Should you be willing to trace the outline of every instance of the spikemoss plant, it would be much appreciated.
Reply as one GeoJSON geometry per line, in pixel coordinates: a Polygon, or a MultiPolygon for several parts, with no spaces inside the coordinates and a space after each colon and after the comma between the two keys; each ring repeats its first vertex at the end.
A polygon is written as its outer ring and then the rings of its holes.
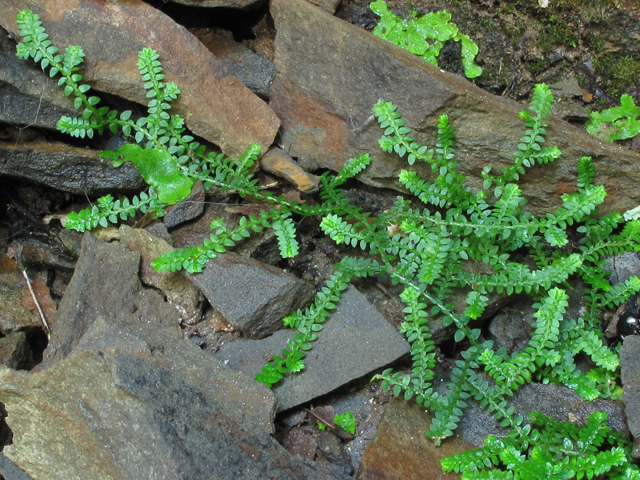
{"type": "Polygon", "coordinates": [[[603,426],[603,416],[593,416],[583,430],[536,416],[530,425],[506,402],[520,386],[533,380],[567,385],[586,399],[619,397],[617,352],[602,342],[602,312],[617,306],[640,290],[640,282],[635,276],[622,285],[611,286],[607,279],[605,256],[640,250],[640,222],[614,214],[598,217],[596,209],[606,196],[603,186],[594,185],[595,168],[588,156],[579,160],[576,192],[562,196],[563,205],[539,219],[524,210],[526,200],[516,182],[531,166],[556,161],[561,151],[543,144],[553,97],[545,84],[535,86],[530,111],[521,111],[526,131],[517,143],[513,163],[494,174],[490,165],[483,169],[483,188],[474,192],[456,169],[454,131],[446,115],[438,117],[438,139],[434,149],[418,144],[395,105],[380,100],[372,109],[383,131],[379,147],[413,162],[430,163],[434,178],[426,180],[410,170],[401,170],[399,181],[424,205],[414,208],[412,201],[399,196],[394,206],[371,220],[370,213],[349,204],[341,186],[368,166],[371,159],[365,153],[348,161],[337,175],[323,174],[320,178],[322,203],[316,206],[300,205],[262,190],[248,172],[261,150],[253,144],[236,162],[210,152],[185,133],[184,120],[167,112],[180,91],[175,84],[165,83],[157,53],[147,48],[140,53],[139,67],[149,100],[148,115],[134,121],[130,113],[97,106],[100,99],[90,96],[79,72],[83,56],[81,47],[69,47],[63,55],[52,45],[37,16],[26,10],[17,16],[24,42],[18,46],[18,55],[38,62],[53,77],[59,75],[66,95],[75,95],[74,106],[83,110],[80,118],[62,118],[57,126],[61,131],[82,137],[120,129],[132,142],[115,151],[103,153],[117,165],[130,160],[152,187],[130,201],[103,197],[91,208],[69,217],[67,226],[81,231],[132,217],[139,211],[151,210],[160,216],[164,205],[184,199],[195,180],[201,180],[207,189],[214,187],[254,198],[268,206],[257,216],[242,217],[237,226],[228,230],[219,219],[210,224],[213,232],[202,245],[170,251],[152,263],[157,270],[200,272],[209,260],[254,232],[273,227],[283,256],[297,254],[294,217],[321,216],[321,229],[334,240],[368,252],[370,258],[343,258],[311,306],[284,319],[285,325],[297,329],[286,349],[255,378],[271,387],[285,376],[304,369],[304,358],[353,276],[388,275],[394,284],[402,284],[405,319],[401,329],[411,344],[412,368],[409,374],[388,369],[374,377],[382,386],[435,412],[429,435],[437,444],[453,434],[472,397],[511,430],[506,440],[488,439],[483,449],[445,461],[444,469],[464,472],[465,478],[577,478],[608,472],[612,478],[638,478],[638,469],[629,463],[629,450],[603,426]],[[481,330],[470,322],[483,318],[491,294],[529,294],[537,311],[534,332],[526,350],[510,355],[483,339],[481,330]],[[459,352],[443,392],[434,389],[435,350],[428,323],[434,317],[453,329],[459,352]],[[579,319],[566,317],[567,297],[562,287],[571,276],[583,278],[585,306],[579,319]],[[586,375],[575,366],[577,355],[589,357],[594,366],[586,375]],[[453,300],[459,289],[467,289],[466,305],[458,309],[453,300]],[[483,266],[485,274],[472,273],[471,263],[483,266]],[[398,226],[400,233],[389,234],[391,225],[398,226]],[[501,468],[481,473],[481,469],[493,466],[501,468]],[[541,472],[539,477],[526,473],[541,472]]]}

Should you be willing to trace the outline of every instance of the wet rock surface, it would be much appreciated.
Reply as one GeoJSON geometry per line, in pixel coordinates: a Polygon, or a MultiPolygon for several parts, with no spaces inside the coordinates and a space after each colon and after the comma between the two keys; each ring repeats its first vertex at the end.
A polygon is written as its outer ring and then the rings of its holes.
{"type": "MultiPolygon", "coordinates": [[[[274,390],[277,400],[277,411],[283,411],[332,391],[341,386],[384,367],[409,353],[409,345],[402,337],[368,302],[364,296],[352,286],[342,294],[340,302],[325,324],[323,331],[305,358],[306,369],[300,374],[285,378],[274,390]]],[[[294,333],[290,331],[282,330],[263,340],[239,340],[222,346],[216,356],[232,369],[241,371],[253,376],[260,371],[273,352],[279,352],[286,348],[287,342],[294,333]]]]}
{"type": "Polygon", "coordinates": [[[139,191],[145,185],[143,179],[132,165],[125,164],[119,168],[113,168],[110,160],[99,157],[99,151],[72,147],[66,145],[47,142],[20,144],[13,142],[0,142],[0,175],[11,178],[30,181],[67,192],[88,195],[104,195],[110,193],[139,191]]]}

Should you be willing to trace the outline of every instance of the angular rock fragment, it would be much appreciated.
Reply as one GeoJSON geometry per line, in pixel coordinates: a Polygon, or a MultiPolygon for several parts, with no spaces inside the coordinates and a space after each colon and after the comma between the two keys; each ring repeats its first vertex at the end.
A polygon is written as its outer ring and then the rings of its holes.
{"type": "Polygon", "coordinates": [[[303,192],[307,193],[311,193],[318,190],[319,180],[317,176],[308,173],[303,169],[284,151],[278,148],[273,148],[261,159],[260,164],[264,170],[277,176],[285,178],[303,192]]]}
{"type": "Polygon", "coordinates": [[[228,75],[227,70],[193,35],[166,15],[141,0],[106,4],[97,0],[69,3],[17,0],[8,0],[0,9],[0,25],[18,39],[19,31],[16,22],[16,14],[28,7],[40,16],[53,44],[63,50],[69,45],[81,45],[85,53],[83,72],[84,80],[97,90],[107,92],[147,106],[148,100],[141,81],[137,64],[139,51],[146,47],[157,50],[168,82],[174,81],[182,92],[173,106],[172,113],[181,115],[192,132],[218,145],[224,153],[237,158],[251,143],[257,143],[266,150],[271,144],[279,126],[279,120],[267,104],[254,94],[235,77],[228,75]]]}
{"type": "Polygon", "coordinates": [[[341,2],[341,0],[310,0],[311,2],[329,13],[332,14],[336,11],[336,9],[341,2]]]}
{"type": "MultiPolygon", "coordinates": [[[[400,168],[407,168],[406,161],[380,150],[378,140],[383,133],[372,115],[372,107],[380,98],[395,103],[418,141],[427,146],[435,146],[438,116],[446,113],[455,129],[458,168],[473,188],[481,187],[481,169],[491,163],[495,171],[502,165],[512,164],[517,145],[525,129],[524,122],[517,116],[523,105],[482,91],[464,78],[448,73],[408,52],[333,16],[304,0],[271,0],[271,12],[277,29],[275,62],[277,74],[271,89],[270,105],[283,121],[282,142],[286,150],[308,171],[323,167],[338,171],[346,160],[361,153],[371,153],[373,163],[357,177],[372,186],[398,188],[397,178],[400,168]]],[[[551,118],[546,145],[558,145],[563,154],[562,159],[535,170],[535,174],[524,176],[523,193],[529,200],[526,209],[536,214],[545,213],[561,205],[561,195],[576,190],[577,162],[582,155],[596,158],[596,184],[603,184],[609,192],[616,192],[616,201],[599,206],[601,213],[627,210],[640,204],[640,171],[636,167],[640,161],[640,155],[624,148],[604,142],[565,122],[551,118]]],[[[425,179],[432,178],[429,165],[413,165],[425,179]]]]}
{"type": "Polygon", "coordinates": [[[202,478],[239,479],[347,479],[337,468],[312,463],[289,455],[273,438],[274,397],[271,391],[240,372],[234,372],[179,335],[177,312],[156,291],[143,289],[138,277],[139,256],[117,243],[107,244],[86,233],[77,269],[64,297],[52,339],[46,369],[34,374],[15,372],[0,366],[0,400],[7,410],[7,422],[13,433],[13,443],[3,448],[6,457],[36,480],[91,478],[127,480],[141,478],[159,479],[202,478]]]}
{"type": "Polygon", "coordinates": [[[40,320],[36,311],[29,308],[31,306],[24,302],[24,295],[23,290],[27,290],[25,279],[15,261],[4,254],[0,256],[0,332],[6,335],[12,332],[33,327],[40,328],[41,326],[40,320]]]}
{"type": "MultiPolygon", "coordinates": [[[[288,409],[330,392],[351,381],[366,375],[391,363],[409,353],[409,345],[404,339],[366,299],[355,287],[351,286],[342,295],[341,300],[327,322],[305,358],[305,368],[302,373],[285,377],[274,389],[277,400],[277,410],[282,411],[288,409]]],[[[260,372],[266,361],[273,355],[279,355],[283,348],[287,348],[287,341],[292,338],[294,332],[290,330],[280,330],[270,337],[260,340],[239,340],[223,346],[215,356],[231,368],[253,375],[260,372]]]]}
{"type": "Polygon", "coordinates": [[[28,125],[54,129],[61,116],[75,116],[77,112],[73,106],[73,99],[62,95],[56,79],[51,79],[48,75],[44,75],[39,67],[31,62],[25,62],[17,57],[15,43],[11,41],[8,34],[4,29],[0,28],[0,121],[18,125],[28,125]]]}
{"type": "Polygon", "coordinates": [[[33,365],[33,352],[27,341],[26,333],[20,331],[18,332],[13,332],[4,337],[0,338],[0,364],[14,370],[27,369],[33,365]]]}
{"type": "Polygon", "coordinates": [[[217,34],[213,32],[207,32],[198,36],[203,43],[219,60],[224,65],[228,68],[229,72],[235,76],[253,92],[264,97],[268,97],[270,92],[271,85],[275,76],[275,66],[272,62],[252,52],[251,50],[241,43],[236,42],[232,39],[217,34]]]}
{"type": "Polygon", "coordinates": [[[204,209],[205,192],[201,181],[199,179],[193,186],[190,194],[183,200],[176,204],[169,207],[165,214],[163,222],[167,228],[171,228],[199,216],[203,213],[204,209]]]}
{"type": "Polygon", "coordinates": [[[178,313],[180,322],[188,324],[195,324],[201,319],[204,296],[182,272],[158,272],[150,265],[154,260],[171,249],[170,245],[163,240],[142,229],[135,229],[124,225],[119,228],[121,241],[131,251],[137,252],[141,255],[140,270],[140,277],[143,282],[162,291],[168,302],[174,306],[178,313]]]}
{"type": "Polygon", "coordinates": [[[251,338],[262,338],[283,327],[282,318],[310,303],[315,293],[313,287],[292,275],[280,269],[252,259],[244,259],[233,253],[226,253],[209,262],[202,273],[190,275],[190,279],[202,291],[213,308],[220,312],[230,324],[251,338]]]}
{"type": "Polygon", "coordinates": [[[623,398],[625,411],[629,428],[634,440],[633,457],[640,460],[640,366],[637,359],[640,358],[640,336],[631,335],[625,338],[624,342],[620,351],[621,373],[622,384],[624,389],[623,398]]]}
{"type": "Polygon", "coordinates": [[[45,185],[62,191],[87,195],[105,195],[111,193],[138,191],[145,187],[144,181],[133,165],[127,162],[118,168],[113,168],[110,160],[99,157],[99,151],[72,147],[60,143],[46,142],[34,142],[23,144],[12,142],[0,142],[0,175],[45,185]]]}
{"type": "Polygon", "coordinates": [[[440,464],[440,458],[476,447],[465,439],[458,437],[446,442],[441,446],[437,446],[426,435],[433,417],[413,401],[406,401],[400,398],[393,398],[386,407],[375,438],[365,449],[359,476],[361,480],[376,480],[380,478],[396,478],[406,480],[446,480],[456,478],[451,474],[444,473],[440,464]]]}

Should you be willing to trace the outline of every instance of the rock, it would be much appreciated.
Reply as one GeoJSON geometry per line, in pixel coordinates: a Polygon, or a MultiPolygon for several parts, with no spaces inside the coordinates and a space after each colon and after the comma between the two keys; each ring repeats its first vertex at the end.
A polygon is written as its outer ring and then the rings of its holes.
{"type": "Polygon", "coordinates": [[[204,297],[182,271],[172,272],[158,272],[153,269],[151,262],[163,254],[171,250],[171,246],[161,239],[142,229],[136,229],[123,225],[119,228],[121,240],[130,251],[139,253],[141,258],[140,265],[140,277],[143,283],[158,289],[163,293],[169,303],[175,307],[178,313],[180,322],[192,325],[201,320],[204,297]]]}
{"type": "Polygon", "coordinates": [[[640,275],[640,258],[637,252],[626,252],[605,259],[610,263],[605,268],[611,271],[611,274],[608,279],[612,285],[615,285],[626,282],[630,277],[640,275]]]}
{"type": "Polygon", "coordinates": [[[118,243],[106,244],[87,233],[84,238],[77,270],[63,299],[50,347],[56,350],[44,370],[33,374],[15,372],[0,366],[0,400],[7,409],[7,423],[13,434],[13,443],[4,447],[5,456],[34,479],[106,478],[126,480],[136,478],[165,479],[238,479],[347,479],[338,469],[314,464],[289,455],[273,438],[274,395],[269,390],[242,373],[232,371],[179,335],[177,313],[156,291],[143,289],[137,277],[139,256],[118,243]],[[69,327],[74,325],[82,332],[71,336],[69,327]]]}
{"type": "Polygon", "coordinates": [[[146,185],[134,166],[128,162],[118,168],[112,167],[110,160],[99,158],[99,151],[72,147],[60,143],[50,142],[35,142],[24,144],[16,144],[16,142],[0,142],[0,175],[45,185],[62,191],[86,195],[103,195],[111,193],[140,191],[146,185]]]}
{"type": "Polygon", "coordinates": [[[32,480],[34,479],[7,458],[4,454],[0,452],[0,472],[4,477],[5,479],[12,480],[32,480]]]}
{"type": "Polygon", "coordinates": [[[170,0],[171,2],[190,6],[203,7],[218,7],[241,8],[249,6],[257,2],[259,0],[170,0]]]}
{"type": "Polygon", "coordinates": [[[190,279],[202,291],[212,307],[223,315],[228,323],[252,338],[262,338],[283,327],[282,318],[301,308],[306,307],[314,297],[315,291],[312,286],[276,267],[251,259],[244,259],[233,253],[226,253],[207,263],[203,273],[190,275],[190,279]]]}
{"type": "Polygon", "coordinates": [[[585,400],[568,387],[557,385],[532,383],[522,386],[508,403],[516,408],[516,415],[523,415],[526,421],[532,411],[540,412],[561,422],[571,421],[573,417],[579,426],[585,425],[590,415],[597,411],[608,413],[607,422],[612,431],[617,431],[624,435],[628,435],[629,431],[625,420],[624,407],[621,401],[599,399],[589,402],[585,400]]]}
{"type": "Polygon", "coordinates": [[[182,92],[173,106],[172,113],[181,115],[192,132],[218,145],[226,155],[237,158],[251,143],[257,143],[266,150],[271,144],[279,126],[279,121],[271,109],[236,78],[228,75],[224,67],[191,33],[158,10],[140,0],[124,3],[108,4],[95,0],[65,4],[46,2],[28,2],[24,0],[12,0],[3,3],[0,13],[0,25],[18,39],[18,30],[15,18],[18,12],[28,7],[40,16],[53,44],[64,50],[67,45],[81,45],[86,55],[83,71],[84,80],[97,90],[107,92],[146,105],[148,101],[140,77],[137,65],[139,51],[146,47],[158,50],[167,82],[174,81],[182,92]]]}
{"type": "Polygon", "coordinates": [[[625,338],[624,342],[620,351],[621,373],[621,378],[624,391],[623,395],[624,407],[630,432],[634,439],[634,446],[633,455],[635,459],[640,459],[640,367],[638,360],[640,357],[640,336],[631,335],[625,338]]]}
{"type": "Polygon", "coordinates": [[[171,228],[180,224],[198,217],[203,213],[204,209],[205,192],[201,181],[199,179],[193,186],[190,194],[183,200],[177,204],[170,206],[166,211],[163,222],[167,228],[171,228]]]}
{"type": "MultiPolygon", "coordinates": [[[[342,295],[341,301],[329,318],[305,359],[305,368],[302,373],[287,376],[273,389],[277,399],[277,411],[283,411],[296,406],[330,392],[351,381],[364,376],[393,362],[410,352],[409,345],[404,339],[367,301],[365,297],[351,285],[342,295]]],[[[260,340],[240,340],[223,345],[216,356],[232,369],[242,371],[252,376],[260,372],[266,361],[273,355],[279,355],[293,335],[293,330],[282,330],[267,338],[260,340]]]]}
{"type": "Polygon", "coordinates": [[[62,95],[56,79],[51,79],[48,75],[43,75],[42,70],[34,62],[25,62],[17,57],[15,43],[11,41],[8,34],[4,29],[0,28],[0,121],[18,125],[28,125],[54,129],[61,116],[74,116],[78,114],[73,105],[73,98],[62,95]]]}
{"type": "Polygon", "coordinates": [[[31,328],[41,328],[41,323],[37,311],[29,309],[30,305],[25,303],[25,298],[28,294],[28,291],[25,280],[15,261],[4,254],[0,256],[0,332],[6,335],[15,331],[31,328]]]}
{"type": "Polygon", "coordinates": [[[297,164],[286,152],[279,148],[273,148],[259,161],[262,169],[277,176],[284,178],[290,182],[303,192],[308,193],[312,193],[318,190],[319,180],[317,176],[308,173],[297,164]]]}
{"type": "Polygon", "coordinates": [[[229,72],[235,76],[253,92],[266,98],[269,96],[271,85],[275,76],[275,65],[267,59],[257,55],[244,45],[224,36],[215,33],[210,31],[198,36],[203,43],[219,60],[223,64],[228,68],[229,72]]]}
{"type": "MultiPolygon", "coordinates": [[[[492,164],[495,169],[510,164],[525,127],[518,115],[523,105],[482,91],[467,80],[444,71],[395,46],[335,17],[303,0],[271,0],[271,12],[277,29],[275,62],[277,74],[271,89],[271,106],[282,120],[282,141],[284,148],[309,172],[321,167],[338,171],[347,159],[365,151],[372,156],[372,164],[357,177],[372,186],[398,188],[397,177],[400,168],[406,168],[406,163],[395,155],[381,152],[378,143],[382,132],[372,115],[372,107],[381,98],[395,103],[418,141],[426,145],[434,145],[438,116],[446,113],[456,130],[456,146],[459,171],[465,175],[472,189],[481,187],[480,171],[485,164],[492,164]],[[310,52],[308,45],[313,45],[317,55],[310,52]]],[[[640,203],[640,172],[634,166],[640,162],[640,155],[624,148],[604,142],[565,122],[551,118],[546,144],[558,146],[564,153],[563,159],[535,170],[535,174],[526,176],[521,185],[529,203],[526,208],[534,214],[541,214],[559,206],[562,193],[576,191],[577,163],[581,155],[597,158],[597,173],[595,182],[616,193],[616,200],[599,207],[602,213],[633,208],[640,203]]],[[[415,168],[426,178],[432,178],[429,166],[415,164],[415,168]]]]}
{"type": "MultiPolygon", "coordinates": [[[[137,309],[136,300],[140,292],[140,282],[138,278],[139,254],[128,251],[126,247],[117,243],[109,244],[102,242],[90,233],[84,233],[80,256],[72,279],[59,306],[50,342],[45,353],[44,364],[48,366],[68,356],[96,318],[104,316],[114,319],[130,317],[134,313],[126,309],[131,308],[137,309]],[[119,300],[118,304],[111,299],[116,296],[119,300]]],[[[177,332],[178,327],[177,312],[174,325],[177,332]]]]}
{"type": "Polygon", "coordinates": [[[211,361],[192,365],[191,372],[166,366],[166,359],[153,358],[149,349],[132,354],[115,347],[102,351],[89,350],[75,353],[46,371],[31,375],[0,368],[0,396],[9,413],[8,422],[14,434],[13,444],[5,447],[4,454],[36,480],[80,478],[128,479],[139,478],[162,479],[204,479],[209,478],[232,479],[347,479],[336,469],[315,465],[286,453],[268,433],[249,423],[238,409],[219,402],[229,391],[204,385],[200,378],[207,377],[206,369],[211,361]],[[62,437],[59,432],[74,432],[62,437]]]}
{"type": "Polygon", "coordinates": [[[573,121],[586,122],[590,117],[589,113],[582,102],[583,92],[576,78],[572,76],[570,77],[561,79],[560,81],[550,85],[549,86],[555,100],[552,111],[552,115],[567,121],[573,121]]]}
{"type": "Polygon", "coordinates": [[[335,13],[336,9],[341,2],[341,0],[308,0],[312,3],[326,11],[331,14],[335,13]]]}
{"type": "Polygon", "coordinates": [[[416,403],[398,398],[393,398],[386,407],[375,438],[365,450],[358,480],[398,479],[409,480],[421,480],[425,479],[444,480],[459,478],[459,476],[443,473],[439,459],[475,447],[462,437],[456,437],[437,446],[426,435],[433,417],[416,403]]]}
{"type": "Polygon", "coordinates": [[[14,370],[27,369],[33,365],[33,353],[28,343],[26,334],[21,331],[11,333],[5,337],[0,338],[0,364],[14,370]]]}

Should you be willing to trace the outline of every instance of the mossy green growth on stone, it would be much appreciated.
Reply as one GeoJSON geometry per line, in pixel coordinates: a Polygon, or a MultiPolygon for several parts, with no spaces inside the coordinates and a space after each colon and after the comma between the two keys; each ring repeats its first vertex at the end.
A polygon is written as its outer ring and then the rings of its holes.
{"type": "Polygon", "coordinates": [[[461,34],[457,26],[451,22],[451,14],[443,10],[418,17],[416,12],[411,13],[411,18],[405,20],[397,16],[388,10],[386,2],[380,0],[370,3],[370,9],[381,18],[373,31],[374,34],[419,56],[424,60],[434,65],[438,65],[437,60],[444,43],[450,39],[461,43],[461,54],[465,75],[469,78],[475,78],[482,74],[482,69],[473,62],[478,52],[478,47],[468,35],[461,34]]]}
{"type": "Polygon", "coordinates": [[[632,138],[640,133],[640,108],[636,106],[632,97],[628,95],[622,95],[620,99],[621,106],[607,109],[600,112],[592,112],[590,115],[590,120],[586,123],[587,131],[591,134],[610,142],[632,138]]]}

